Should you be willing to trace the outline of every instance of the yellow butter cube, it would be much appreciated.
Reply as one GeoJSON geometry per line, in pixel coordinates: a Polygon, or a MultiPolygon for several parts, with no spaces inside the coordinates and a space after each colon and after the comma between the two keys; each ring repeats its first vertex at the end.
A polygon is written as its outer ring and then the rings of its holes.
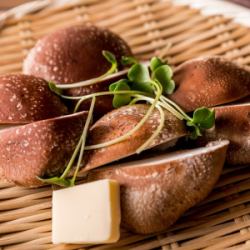
{"type": "Polygon", "coordinates": [[[120,192],[119,185],[116,181],[110,180],[101,180],[93,182],[79,185],[72,187],[59,190],[53,191],[52,224],[52,240],[54,244],[61,243],[84,244],[91,243],[96,244],[103,243],[112,243],[118,241],[120,234],[120,222],[121,218],[120,211],[120,192]]]}

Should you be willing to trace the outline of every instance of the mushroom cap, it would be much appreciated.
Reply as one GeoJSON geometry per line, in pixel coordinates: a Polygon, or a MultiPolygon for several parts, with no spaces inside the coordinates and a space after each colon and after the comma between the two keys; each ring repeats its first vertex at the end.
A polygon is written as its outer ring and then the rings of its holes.
{"type": "Polygon", "coordinates": [[[5,180],[5,181],[28,187],[38,186],[42,184],[37,178],[37,176],[41,177],[45,176],[58,175],[64,170],[65,166],[72,154],[81,135],[87,116],[87,112],[81,112],[72,115],[64,116],[36,122],[0,131],[0,180],[5,180]]]}
{"type": "Polygon", "coordinates": [[[28,75],[18,74],[9,74],[0,76],[0,124],[22,124],[54,117],[67,114],[67,109],[58,96],[51,92],[46,81],[40,78],[28,75]]]}
{"type": "MultiPolygon", "coordinates": [[[[51,33],[39,40],[29,53],[24,62],[23,67],[23,73],[30,74],[41,77],[47,80],[62,84],[67,83],[73,83],[97,77],[105,73],[110,68],[110,64],[103,56],[101,51],[106,50],[113,52],[119,61],[123,55],[131,55],[132,53],[129,47],[125,41],[117,35],[106,29],[87,24],[83,25],[77,25],[65,28],[51,33]]],[[[108,89],[108,84],[102,83],[80,88],[71,89],[67,91],[67,94],[75,96],[79,96],[106,90],[108,89]]],[[[105,113],[112,109],[112,98],[109,96],[105,96],[97,98],[96,104],[100,113],[105,113]]],[[[89,107],[89,102],[85,102],[81,107],[85,109],[89,107]]]]}
{"type": "Polygon", "coordinates": [[[250,164],[250,103],[243,103],[243,104],[220,106],[215,108],[216,118],[215,126],[213,129],[207,130],[204,137],[199,140],[208,142],[207,141],[219,139],[229,139],[230,143],[228,148],[226,160],[228,164],[235,165],[246,164],[250,164]]]}
{"type": "Polygon", "coordinates": [[[220,176],[226,155],[226,150],[229,142],[225,140],[212,142],[205,147],[189,150],[183,150],[137,161],[114,165],[90,171],[88,175],[88,181],[103,179],[112,179],[118,181],[121,186],[121,193],[122,225],[133,232],[145,234],[158,232],[165,230],[175,222],[188,209],[204,199],[210,192],[220,176]]]}
{"type": "Polygon", "coordinates": [[[177,87],[176,91],[169,97],[187,111],[192,111],[202,106],[211,107],[235,101],[247,96],[250,94],[250,69],[227,60],[221,57],[213,56],[215,57],[198,58],[190,60],[177,67],[174,76],[177,87]]]}
{"type": "MultiPolygon", "coordinates": [[[[88,137],[88,145],[93,145],[106,142],[119,137],[125,134],[135,127],[144,116],[150,106],[146,104],[138,104],[134,105],[126,106],[113,110],[98,120],[90,129],[88,137]]],[[[146,121],[141,128],[134,133],[127,139],[121,142],[102,148],[88,151],[85,158],[86,165],[81,171],[86,171],[126,157],[136,153],[136,151],[153,133],[159,124],[160,120],[160,116],[159,111],[155,109],[151,115],[146,121]]],[[[165,115],[165,121],[164,126],[161,132],[147,148],[151,148],[163,144],[167,144],[167,146],[174,146],[177,140],[187,134],[184,122],[177,118],[168,111],[164,111],[165,115]]]]}

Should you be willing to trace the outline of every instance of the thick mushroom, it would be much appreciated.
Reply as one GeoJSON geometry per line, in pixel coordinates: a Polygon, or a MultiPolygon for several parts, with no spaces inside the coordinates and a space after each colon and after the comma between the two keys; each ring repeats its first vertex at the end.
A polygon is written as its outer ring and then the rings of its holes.
{"type": "MultiPolygon", "coordinates": [[[[112,32],[106,29],[97,27],[89,24],[83,25],[76,25],[59,30],[47,35],[38,41],[33,49],[29,53],[23,64],[23,73],[30,74],[41,77],[49,81],[62,84],[73,83],[86,80],[97,77],[103,74],[109,69],[110,65],[102,54],[103,49],[111,52],[120,60],[122,55],[132,55],[131,50],[124,40],[112,32]]],[[[100,82],[100,83],[85,87],[67,90],[67,93],[74,96],[79,96],[101,91],[107,90],[110,82],[100,82]]],[[[97,98],[96,107],[96,112],[102,114],[112,109],[112,98],[108,96],[97,98]]],[[[89,101],[82,104],[82,109],[87,109],[89,105],[89,101]]]]}
{"type": "Polygon", "coordinates": [[[225,160],[227,147],[229,142],[225,140],[223,141],[215,141],[210,143],[205,147],[189,150],[179,151],[139,161],[123,163],[90,171],[88,175],[88,181],[103,179],[113,179],[118,181],[121,186],[121,198],[122,220],[123,226],[134,232],[143,234],[154,233],[165,230],[177,220],[186,210],[195,205],[206,197],[212,189],[219,177],[225,160]]]}
{"type": "MultiPolygon", "coordinates": [[[[135,127],[147,112],[149,105],[143,104],[135,104],[137,105],[125,106],[110,112],[98,120],[91,128],[89,132],[88,139],[89,145],[95,145],[101,143],[108,142],[125,134],[135,127]]],[[[160,120],[160,115],[158,110],[154,110],[149,118],[140,129],[135,132],[125,140],[115,144],[98,149],[92,150],[86,153],[85,161],[86,165],[81,171],[89,170],[126,157],[135,154],[137,149],[151,136],[159,124],[160,120]]],[[[168,111],[165,111],[165,119],[164,126],[161,132],[147,148],[152,148],[164,144],[164,148],[174,146],[179,138],[184,137],[187,133],[184,122],[178,119],[168,111]]]]}
{"type": "Polygon", "coordinates": [[[20,74],[9,74],[0,76],[0,125],[12,125],[23,124],[35,121],[51,118],[58,116],[67,114],[67,109],[58,96],[51,92],[46,81],[40,78],[32,76],[20,74]]]}
{"type": "Polygon", "coordinates": [[[228,164],[234,165],[245,164],[250,164],[250,103],[246,103],[242,104],[231,105],[215,107],[216,117],[215,127],[211,129],[206,131],[205,136],[199,140],[201,142],[219,139],[228,139],[230,142],[228,149],[226,160],[228,164]]]}
{"type": "Polygon", "coordinates": [[[210,107],[232,102],[240,99],[249,96],[250,92],[250,69],[227,60],[221,57],[215,57],[198,58],[187,61],[176,68],[174,77],[177,87],[176,91],[169,97],[182,107],[186,111],[192,111],[203,106],[210,107]]]}
{"type": "Polygon", "coordinates": [[[36,122],[21,126],[2,130],[0,133],[0,180],[9,182],[28,187],[38,186],[42,184],[36,177],[50,176],[54,176],[59,174],[63,171],[65,166],[72,154],[78,142],[84,126],[87,116],[87,112],[82,112],[71,115],[64,116],[36,122]]]}

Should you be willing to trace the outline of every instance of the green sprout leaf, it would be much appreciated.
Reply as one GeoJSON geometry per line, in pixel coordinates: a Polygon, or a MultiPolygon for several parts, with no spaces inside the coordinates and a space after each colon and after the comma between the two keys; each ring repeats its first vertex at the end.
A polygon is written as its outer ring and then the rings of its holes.
{"type": "MultiPolygon", "coordinates": [[[[126,105],[130,103],[131,99],[130,95],[125,94],[123,95],[119,94],[115,94],[113,98],[113,106],[114,108],[118,108],[122,106],[126,105]]],[[[122,79],[110,85],[109,88],[110,91],[115,93],[116,91],[125,90],[130,90],[130,88],[128,84],[128,80],[124,79],[122,79]]]]}
{"type": "Polygon", "coordinates": [[[154,93],[154,89],[150,82],[141,83],[137,83],[133,82],[129,84],[131,85],[130,86],[132,90],[134,90],[144,92],[149,94],[153,94],[154,93]]]}
{"type": "Polygon", "coordinates": [[[109,75],[114,73],[117,72],[118,63],[117,62],[116,58],[114,54],[108,51],[104,50],[103,49],[102,53],[105,58],[111,65],[110,69],[104,74],[96,79],[99,80],[100,80],[104,78],[109,75]]]}
{"type": "Polygon", "coordinates": [[[152,79],[155,81],[157,81],[162,85],[163,89],[166,94],[172,94],[175,88],[175,84],[173,80],[172,79],[173,73],[171,68],[167,65],[162,65],[158,67],[157,67],[155,71],[154,71],[152,75],[152,79]]]}
{"type": "Polygon", "coordinates": [[[45,179],[43,178],[37,177],[37,179],[38,179],[44,183],[55,185],[61,186],[63,187],[67,187],[72,186],[71,181],[64,178],[58,177],[54,177],[45,179]]]}
{"type": "Polygon", "coordinates": [[[113,66],[113,64],[117,64],[117,62],[116,58],[114,54],[108,51],[104,50],[103,49],[102,54],[108,62],[110,62],[113,66]]]}
{"type": "Polygon", "coordinates": [[[153,73],[158,67],[159,67],[163,65],[165,65],[165,64],[161,59],[157,57],[153,57],[150,62],[150,68],[153,73]]]}
{"type": "Polygon", "coordinates": [[[138,63],[136,63],[129,69],[128,74],[127,73],[128,78],[131,82],[140,83],[150,82],[150,76],[148,68],[146,65],[138,63]]]}
{"type": "Polygon", "coordinates": [[[197,124],[197,125],[203,129],[208,129],[213,127],[215,122],[215,110],[206,108],[205,107],[201,107],[201,108],[196,109],[193,114],[193,123],[197,124]]]}
{"type": "Polygon", "coordinates": [[[59,88],[58,89],[55,83],[51,81],[49,82],[48,83],[49,89],[56,94],[60,96],[61,94],[62,96],[63,90],[59,88]]]}
{"type": "Polygon", "coordinates": [[[138,63],[137,59],[133,57],[129,56],[122,56],[121,61],[122,65],[126,66],[131,65],[138,63]]]}
{"type": "Polygon", "coordinates": [[[202,130],[208,129],[213,127],[215,123],[215,112],[214,110],[203,107],[196,109],[193,114],[193,118],[190,120],[186,122],[187,126],[192,127],[192,131],[191,136],[192,139],[196,139],[198,136],[202,136],[202,130]]]}

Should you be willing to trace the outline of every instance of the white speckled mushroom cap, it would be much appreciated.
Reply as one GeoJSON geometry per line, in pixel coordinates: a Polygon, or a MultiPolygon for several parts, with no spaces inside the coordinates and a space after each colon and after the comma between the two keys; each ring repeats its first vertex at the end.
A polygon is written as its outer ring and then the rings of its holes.
{"type": "Polygon", "coordinates": [[[82,132],[87,116],[87,112],[81,112],[71,115],[63,116],[35,122],[29,124],[2,130],[0,133],[0,180],[9,182],[28,187],[38,186],[42,184],[36,177],[50,176],[60,174],[69,160],[77,144],[82,132]]]}
{"type": "Polygon", "coordinates": [[[207,130],[203,138],[199,138],[201,142],[214,140],[219,139],[228,139],[230,142],[227,153],[227,157],[226,160],[228,164],[235,165],[246,164],[250,164],[250,103],[245,103],[241,104],[236,104],[232,105],[220,106],[215,108],[216,116],[216,120],[214,129],[207,130]]]}
{"type": "MultiPolygon", "coordinates": [[[[61,29],[47,35],[39,40],[29,53],[23,64],[23,71],[25,74],[29,74],[41,77],[48,81],[53,81],[60,84],[77,82],[97,77],[103,74],[109,69],[110,65],[102,54],[102,50],[107,50],[115,54],[119,61],[122,55],[132,55],[130,48],[124,40],[109,30],[89,24],[81,24],[61,29]]],[[[108,84],[102,83],[82,88],[68,90],[67,93],[74,96],[84,95],[100,91],[108,90],[108,84]]],[[[97,98],[96,106],[98,106],[97,111],[104,113],[112,109],[112,98],[109,96],[106,96],[97,98]]],[[[83,108],[87,109],[90,102],[85,102],[83,108]]]]}
{"type": "Polygon", "coordinates": [[[54,117],[67,114],[67,109],[58,96],[51,92],[46,81],[40,78],[32,76],[20,74],[9,74],[0,76],[0,124],[22,124],[54,117]]]}
{"type": "Polygon", "coordinates": [[[122,225],[133,232],[145,234],[159,232],[165,230],[170,226],[187,210],[205,198],[212,189],[219,177],[225,160],[227,147],[229,143],[227,140],[210,142],[206,147],[189,150],[178,151],[171,153],[167,153],[154,157],[145,159],[140,161],[128,162],[122,164],[118,164],[90,171],[88,174],[88,181],[103,179],[113,179],[119,182],[121,186],[121,193],[122,225]]]}
{"type": "Polygon", "coordinates": [[[250,95],[250,72],[249,68],[239,65],[224,58],[216,56],[213,57],[197,58],[187,61],[176,68],[174,79],[177,85],[177,90],[169,97],[187,111],[192,111],[202,106],[211,107],[235,101],[250,95]]]}

